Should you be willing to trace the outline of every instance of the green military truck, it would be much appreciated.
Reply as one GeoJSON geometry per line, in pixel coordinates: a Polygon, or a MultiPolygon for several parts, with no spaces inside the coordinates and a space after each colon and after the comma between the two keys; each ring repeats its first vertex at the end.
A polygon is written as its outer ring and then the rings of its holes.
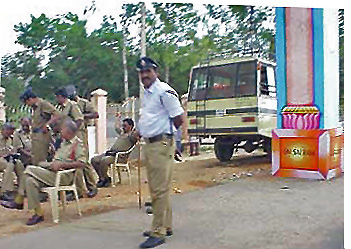
{"type": "Polygon", "coordinates": [[[277,114],[277,105],[275,75],[275,64],[265,60],[254,57],[240,57],[222,60],[216,60],[210,61],[204,65],[198,65],[192,68],[189,84],[188,93],[188,131],[190,136],[195,136],[201,139],[210,137],[215,138],[214,146],[216,157],[221,161],[226,161],[230,160],[233,154],[234,150],[241,148],[250,153],[258,149],[262,149],[270,155],[271,153],[271,133],[272,129],[276,128],[277,114]]]}

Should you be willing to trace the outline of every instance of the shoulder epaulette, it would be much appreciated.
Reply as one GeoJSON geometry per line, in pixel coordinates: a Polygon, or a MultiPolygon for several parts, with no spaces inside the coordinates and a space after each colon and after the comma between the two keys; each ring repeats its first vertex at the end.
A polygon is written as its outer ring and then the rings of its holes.
{"type": "Polygon", "coordinates": [[[169,93],[177,97],[178,97],[178,94],[174,91],[169,89],[164,92],[169,93]]]}

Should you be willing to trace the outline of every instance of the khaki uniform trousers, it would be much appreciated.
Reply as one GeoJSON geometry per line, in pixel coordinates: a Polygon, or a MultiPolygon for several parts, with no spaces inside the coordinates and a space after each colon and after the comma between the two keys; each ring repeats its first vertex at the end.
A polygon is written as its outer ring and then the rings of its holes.
{"type": "Polygon", "coordinates": [[[105,154],[101,154],[96,156],[95,156],[91,159],[91,163],[96,171],[100,179],[105,178],[109,177],[108,176],[107,171],[108,173],[108,168],[110,164],[114,163],[115,159],[115,157],[111,156],[105,156],[105,154]]]}
{"type": "Polygon", "coordinates": [[[78,136],[83,142],[84,146],[85,146],[86,162],[88,162],[84,165],[86,165],[82,170],[78,170],[77,173],[76,186],[77,184],[77,191],[79,195],[82,195],[88,191],[96,188],[96,174],[95,170],[91,164],[89,162],[89,153],[88,140],[87,129],[83,129],[79,131],[78,136]]]}
{"type": "MultiPolygon", "coordinates": [[[[46,187],[51,187],[55,185],[56,177],[56,172],[51,171],[49,168],[51,164],[46,162],[39,165],[41,166],[36,166],[28,165],[25,170],[22,177],[18,191],[19,194],[23,196],[26,194],[28,199],[28,209],[34,209],[40,207],[40,202],[39,195],[41,188],[46,187]]],[[[61,176],[61,185],[67,185],[71,184],[73,180],[74,174],[66,174],[61,176]]]]}
{"type": "Polygon", "coordinates": [[[167,228],[172,228],[172,211],[170,198],[172,187],[173,164],[174,145],[172,139],[164,138],[163,140],[152,143],[146,143],[144,147],[146,167],[148,180],[151,199],[153,212],[153,217],[152,228],[153,236],[160,237],[165,237],[167,228]]]}
{"type": "Polygon", "coordinates": [[[47,159],[50,141],[51,141],[51,137],[50,133],[32,133],[32,151],[31,149],[32,157],[32,164],[35,165],[39,165],[40,162],[45,162],[47,159]]]}
{"type": "Polygon", "coordinates": [[[0,158],[0,172],[5,170],[2,181],[1,193],[3,193],[7,191],[13,191],[14,189],[14,182],[13,184],[14,177],[13,173],[15,173],[17,177],[19,184],[22,177],[24,170],[24,166],[20,160],[15,160],[15,163],[11,162],[13,161],[7,162],[4,158],[0,158]]]}

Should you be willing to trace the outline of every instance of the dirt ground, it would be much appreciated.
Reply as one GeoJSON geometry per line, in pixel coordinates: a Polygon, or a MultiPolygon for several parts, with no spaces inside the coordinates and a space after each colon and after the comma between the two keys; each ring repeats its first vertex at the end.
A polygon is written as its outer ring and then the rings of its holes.
{"type": "MultiPolygon", "coordinates": [[[[227,181],[234,181],[239,178],[244,177],[261,177],[270,178],[271,163],[269,159],[258,152],[255,156],[249,156],[245,152],[241,152],[232,158],[231,162],[223,163],[219,162],[214,156],[212,151],[204,152],[199,156],[185,158],[184,162],[175,164],[173,186],[173,195],[181,194],[221,184],[227,181]]],[[[106,212],[113,210],[134,207],[138,207],[138,197],[137,193],[138,189],[137,170],[136,165],[131,168],[132,174],[132,185],[129,185],[126,173],[122,171],[122,183],[114,187],[99,189],[99,193],[96,197],[91,199],[87,198],[80,199],[80,206],[84,217],[106,212]]],[[[25,207],[25,211],[15,210],[0,209],[0,237],[5,237],[15,233],[22,233],[56,225],[52,221],[50,202],[42,203],[45,213],[46,221],[31,228],[24,224],[30,215],[25,207]]],[[[76,212],[74,201],[67,204],[66,213],[60,212],[60,222],[70,222],[79,218],[76,212]]],[[[141,175],[142,189],[141,187],[142,205],[145,201],[149,201],[148,194],[148,187],[146,177],[145,168],[142,166],[141,175]]]]}

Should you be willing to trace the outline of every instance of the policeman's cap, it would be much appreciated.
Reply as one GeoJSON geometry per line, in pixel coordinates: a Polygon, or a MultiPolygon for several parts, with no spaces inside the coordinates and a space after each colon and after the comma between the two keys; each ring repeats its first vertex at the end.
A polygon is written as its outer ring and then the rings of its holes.
{"type": "Polygon", "coordinates": [[[34,98],[38,96],[33,92],[31,87],[27,88],[29,89],[26,89],[24,93],[20,95],[20,101],[24,102],[30,98],[34,98]]]}
{"type": "Polygon", "coordinates": [[[76,97],[77,93],[76,87],[73,85],[67,85],[65,88],[67,94],[70,99],[72,99],[76,97]]]}
{"type": "Polygon", "coordinates": [[[68,95],[66,90],[67,89],[63,87],[63,88],[58,89],[55,93],[56,96],[62,96],[66,98],[68,97],[68,95]]]}
{"type": "Polygon", "coordinates": [[[143,58],[139,59],[136,65],[137,67],[137,71],[140,71],[145,69],[152,68],[156,69],[158,66],[158,64],[150,58],[146,57],[141,57],[143,58]]]}

